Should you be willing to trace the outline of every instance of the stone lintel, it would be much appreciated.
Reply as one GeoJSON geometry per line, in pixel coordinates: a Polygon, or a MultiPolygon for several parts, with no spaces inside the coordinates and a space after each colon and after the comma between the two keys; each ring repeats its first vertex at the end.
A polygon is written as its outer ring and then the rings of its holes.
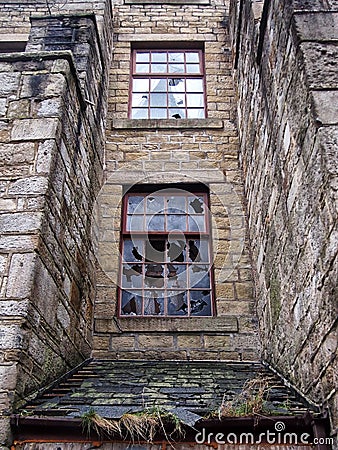
{"type": "Polygon", "coordinates": [[[150,34],[151,33],[143,34],[133,34],[135,33],[125,34],[122,33],[118,35],[118,41],[131,42],[142,42],[147,41],[151,42],[166,41],[172,41],[177,42],[177,40],[182,41],[192,42],[199,41],[203,42],[212,41],[216,41],[216,37],[213,33],[185,34],[150,34]]]}
{"type": "Polygon", "coordinates": [[[135,129],[133,130],[142,129],[179,129],[183,128],[187,129],[196,128],[201,129],[205,128],[214,129],[222,129],[224,125],[223,121],[219,119],[211,119],[207,118],[205,119],[116,119],[112,121],[112,129],[135,129]]]}

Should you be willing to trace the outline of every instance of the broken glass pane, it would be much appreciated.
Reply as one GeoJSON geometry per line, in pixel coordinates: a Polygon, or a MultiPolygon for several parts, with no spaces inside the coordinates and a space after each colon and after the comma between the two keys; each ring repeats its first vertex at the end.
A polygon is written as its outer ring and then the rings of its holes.
{"type": "Polygon", "coordinates": [[[137,52],[136,57],[136,62],[149,62],[150,58],[150,56],[149,52],[137,52]]]}
{"type": "Polygon", "coordinates": [[[185,231],[187,226],[186,223],[186,216],[184,215],[168,215],[167,218],[167,230],[170,231],[176,230],[185,231]]]}
{"type": "Polygon", "coordinates": [[[139,240],[126,240],[124,241],[123,252],[123,261],[126,262],[133,262],[142,261],[143,257],[142,258],[143,250],[143,241],[139,240]]]}
{"type": "Polygon", "coordinates": [[[188,313],[188,307],[187,292],[181,292],[169,291],[168,294],[168,314],[171,315],[187,315],[188,313]]]}
{"type": "Polygon", "coordinates": [[[146,286],[150,288],[162,288],[164,285],[164,267],[160,264],[147,264],[146,266],[145,281],[146,286]]]}
{"type": "Polygon", "coordinates": [[[200,216],[192,215],[190,216],[189,217],[189,230],[195,232],[201,232],[205,231],[205,223],[204,216],[200,216]]]}
{"type": "Polygon", "coordinates": [[[128,215],[127,218],[127,230],[132,231],[139,231],[144,230],[144,216],[134,214],[132,215],[128,215]]]}
{"type": "Polygon", "coordinates": [[[132,97],[132,106],[135,107],[144,107],[148,106],[148,99],[149,95],[148,94],[144,94],[140,93],[142,94],[133,94],[132,97]]]}
{"type": "Polygon", "coordinates": [[[135,264],[133,265],[123,265],[122,278],[122,287],[126,288],[128,287],[137,288],[141,288],[142,286],[142,265],[140,264],[135,264]]]}
{"type": "Polygon", "coordinates": [[[154,213],[163,212],[164,208],[164,198],[165,197],[156,195],[157,196],[148,196],[146,200],[146,210],[148,213],[150,212],[154,213]]]}
{"type": "Polygon", "coordinates": [[[169,289],[176,288],[186,288],[187,286],[187,266],[184,264],[179,264],[175,265],[173,264],[169,264],[167,265],[168,287],[169,289]]]}
{"type": "Polygon", "coordinates": [[[163,109],[156,108],[152,108],[151,110],[150,108],[150,118],[153,119],[163,119],[167,118],[167,110],[163,108],[163,109]]]}
{"type": "Polygon", "coordinates": [[[185,110],[181,109],[174,108],[176,109],[169,109],[169,118],[182,119],[186,118],[186,115],[185,110]]]}
{"type": "Polygon", "coordinates": [[[167,207],[168,213],[185,213],[186,211],[186,198],[183,196],[169,196],[167,199],[167,207]]]}
{"type": "Polygon", "coordinates": [[[193,240],[189,240],[188,243],[188,251],[189,261],[199,263],[199,262],[203,262],[207,263],[209,261],[208,256],[208,241],[206,240],[200,240],[197,239],[193,240]]]}
{"type": "Polygon", "coordinates": [[[211,302],[210,291],[206,290],[202,291],[190,291],[190,301],[191,315],[194,316],[206,316],[211,315],[211,302]]]}
{"type": "Polygon", "coordinates": [[[146,249],[145,247],[145,255],[146,261],[153,262],[165,262],[166,255],[165,254],[165,247],[166,241],[161,239],[155,240],[156,239],[151,239],[145,242],[146,249]]]}
{"type": "Polygon", "coordinates": [[[198,265],[194,265],[189,268],[190,287],[195,288],[210,288],[210,274],[208,270],[208,266],[198,265]]]}
{"type": "Polygon", "coordinates": [[[186,250],[185,252],[186,245],[185,241],[180,240],[176,239],[171,239],[168,243],[168,256],[170,261],[173,262],[184,262],[186,259],[186,250]]]}
{"type": "Polygon", "coordinates": [[[130,292],[126,291],[122,291],[121,307],[121,311],[122,315],[138,315],[142,314],[142,299],[140,295],[141,293],[140,291],[130,292]]]}
{"type": "Polygon", "coordinates": [[[169,73],[184,73],[184,64],[169,63],[169,73]]]}
{"type": "Polygon", "coordinates": [[[198,197],[194,196],[192,197],[188,197],[188,211],[189,213],[198,214],[202,214],[204,211],[204,206],[203,197],[198,197]]]}
{"type": "Polygon", "coordinates": [[[134,213],[135,212],[139,214],[142,214],[144,209],[144,207],[143,203],[144,197],[142,196],[129,196],[128,201],[127,213],[130,214],[134,213]]]}
{"type": "Polygon", "coordinates": [[[170,52],[169,55],[169,62],[184,62],[184,53],[180,52],[170,52]]]}
{"type": "Polygon", "coordinates": [[[183,79],[177,78],[170,78],[168,82],[169,87],[168,85],[169,92],[185,92],[184,81],[183,79]]]}
{"type": "Polygon", "coordinates": [[[150,216],[146,216],[146,226],[148,231],[163,231],[164,229],[164,215],[155,214],[155,215],[150,216]]]}
{"type": "Polygon", "coordinates": [[[145,291],[144,294],[144,314],[147,315],[163,315],[164,313],[164,295],[163,291],[145,291]]]}
{"type": "Polygon", "coordinates": [[[201,79],[187,79],[186,82],[186,91],[189,92],[203,92],[203,80],[201,79]]]}

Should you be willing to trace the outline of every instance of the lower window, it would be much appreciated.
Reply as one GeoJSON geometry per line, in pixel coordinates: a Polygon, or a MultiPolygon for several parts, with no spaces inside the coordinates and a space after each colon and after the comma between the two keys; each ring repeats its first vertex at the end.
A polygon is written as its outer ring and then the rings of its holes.
{"type": "Polygon", "coordinates": [[[208,196],[206,192],[191,192],[190,190],[165,188],[150,192],[133,192],[125,194],[122,239],[122,258],[119,294],[119,316],[165,316],[176,317],[209,316],[213,315],[212,271],[209,232],[208,196]]]}

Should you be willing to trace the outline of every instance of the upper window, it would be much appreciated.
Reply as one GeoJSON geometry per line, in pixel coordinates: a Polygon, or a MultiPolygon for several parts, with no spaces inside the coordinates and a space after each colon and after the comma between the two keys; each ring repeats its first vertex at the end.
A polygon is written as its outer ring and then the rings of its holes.
{"type": "Polygon", "coordinates": [[[132,56],[132,89],[130,109],[130,118],[135,119],[157,119],[184,118],[193,119],[206,117],[205,108],[204,69],[203,52],[199,50],[148,50],[134,49],[132,56]]]}
{"type": "Polygon", "coordinates": [[[119,312],[120,316],[175,316],[179,317],[202,316],[213,315],[211,270],[208,205],[208,197],[206,192],[193,192],[177,189],[161,189],[155,192],[147,193],[134,192],[126,194],[124,198],[124,209],[122,247],[122,265],[121,270],[119,312]]]}

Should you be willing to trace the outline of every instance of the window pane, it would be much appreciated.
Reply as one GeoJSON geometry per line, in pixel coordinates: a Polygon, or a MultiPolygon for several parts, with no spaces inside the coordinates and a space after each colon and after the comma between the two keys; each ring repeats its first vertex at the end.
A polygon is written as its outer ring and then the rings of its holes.
{"type": "Polygon", "coordinates": [[[136,73],[149,73],[149,64],[136,64],[136,73]]]}
{"type": "Polygon", "coordinates": [[[167,80],[165,79],[161,79],[153,78],[155,79],[151,79],[151,92],[166,92],[167,90],[167,80]]]}
{"type": "Polygon", "coordinates": [[[142,299],[139,291],[134,292],[122,291],[121,308],[121,314],[124,315],[138,315],[142,314],[142,299]]]}
{"type": "Polygon", "coordinates": [[[184,264],[168,264],[167,267],[168,287],[169,289],[176,288],[181,288],[185,289],[187,286],[187,266],[184,264]]]}
{"type": "Polygon", "coordinates": [[[133,82],[133,92],[148,92],[149,90],[149,79],[134,79],[133,82]]]}
{"type": "Polygon", "coordinates": [[[169,117],[172,118],[179,119],[184,118],[186,117],[185,110],[181,109],[170,109],[169,112],[169,117]]]}
{"type": "Polygon", "coordinates": [[[171,196],[167,197],[167,209],[168,213],[185,213],[186,211],[186,197],[184,196],[171,196]]]}
{"type": "Polygon", "coordinates": [[[187,294],[186,292],[182,293],[178,293],[174,291],[169,291],[168,294],[168,314],[171,315],[187,315],[188,313],[188,305],[187,294]]]}
{"type": "Polygon", "coordinates": [[[197,52],[186,52],[186,62],[199,62],[199,53],[197,52]]]}
{"type": "Polygon", "coordinates": [[[186,67],[186,72],[189,73],[200,73],[200,68],[199,64],[187,64],[186,67]]]}
{"type": "MultiPolygon", "coordinates": [[[[164,262],[166,259],[165,251],[166,249],[166,241],[163,239],[150,239],[152,240],[147,240],[145,243],[145,257],[147,261],[156,262],[164,262]]],[[[163,267],[161,271],[163,275],[163,267]]]]}
{"type": "Polygon", "coordinates": [[[166,119],[167,117],[167,110],[163,108],[164,109],[155,108],[151,108],[150,111],[150,118],[153,119],[166,119]]]}
{"type": "Polygon", "coordinates": [[[167,60],[167,53],[165,52],[152,52],[151,58],[152,60],[152,62],[166,62],[167,60]]]}
{"type": "Polygon", "coordinates": [[[201,79],[187,79],[186,82],[186,88],[187,92],[203,92],[203,80],[201,79]]]}
{"type": "Polygon", "coordinates": [[[194,264],[189,270],[189,277],[190,287],[195,288],[205,288],[209,289],[210,287],[210,275],[208,271],[208,265],[196,265],[194,264]]]}
{"type": "Polygon", "coordinates": [[[167,71],[167,65],[165,64],[161,64],[157,63],[155,64],[151,64],[151,72],[154,73],[163,73],[167,71]]]}
{"type": "Polygon", "coordinates": [[[163,231],[164,229],[164,215],[159,215],[155,214],[157,215],[147,216],[146,217],[146,227],[148,231],[163,231]]]}
{"type": "Polygon", "coordinates": [[[201,92],[201,94],[187,94],[187,106],[190,107],[199,107],[204,106],[204,96],[201,92]]]}
{"type": "Polygon", "coordinates": [[[205,230],[205,222],[203,214],[198,216],[196,215],[193,216],[189,216],[189,230],[195,232],[204,232],[205,230]]]}
{"type": "Polygon", "coordinates": [[[170,261],[173,262],[182,262],[186,261],[186,242],[178,239],[171,239],[168,243],[168,256],[170,261]]]}
{"type": "Polygon", "coordinates": [[[211,300],[210,291],[204,290],[206,291],[190,291],[190,299],[191,315],[194,316],[204,316],[211,315],[211,300]]]}
{"type": "Polygon", "coordinates": [[[164,198],[165,197],[156,195],[157,196],[148,196],[146,200],[146,211],[149,212],[163,212],[164,208],[164,198]]]}
{"type": "Polygon", "coordinates": [[[149,52],[137,52],[136,55],[136,62],[149,62],[150,58],[150,56],[149,52]]]}
{"type": "Polygon", "coordinates": [[[147,94],[133,94],[132,97],[132,107],[147,107],[148,105],[148,99],[149,95],[147,94]]]}
{"type": "Polygon", "coordinates": [[[188,197],[188,210],[189,214],[193,213],[194,214],[203,214],[204,212],[204,202],[203,197],[198,197],[194,196],[192,197],[188,197]]]}
{"type": "Polygon", "coordinates": [[[130,231],[140,231],[144,230],[144,216],[133,214],[135,215],[128,215],[127,218],[127,230],[130,231]]]}
{"type": "Polygon", "coordinates": [[[142,264],[135,264],[133,265],[123,265],[122,276],[122,287],[127,288],[129,287],[134,288],[142,288],[142,264]]]}
{"type": "Polygon", "coordinates": [[[185,231],[186,229],[186,216],[184,215],[169,215],[167,218],[167,229],[168,231],[177,230],[185,231]]]}
{"type": "Polygon", "coordinates": [[[168,82],[168,86],[169,92],[183,92],[185,91],[185,87],[184,80],[180,78],[170,78],[168,82]]]}
{"type": "Polygon", "coordinates": [[[132,114],[131,118],[134,119],[147,119],[148,117],[148,109],[144,108],[144,109],[137,108],[133,108],[132,110],[132,114]]]}
{"type": "Polygon", "coordinates": [[[169,64],[169,73],[184,73],[184,64],[175,64],[171,63],[173,64],[169,64]]]}
{"type": "Polygon", "coordinates": [[[205,118],[205,113],[204,109],[188,109],[187,112],[187,118],[205,118]]]}
{"type": "Polygon", "coordinates": [[[181,106],[179,107],[185,106],[185,95],[180,93],[169,93],[169,106],[175,107],[177,106],[181,106]]]}
{"type": "Polygon", "coordinates": [[[123,250],[123,260],[126,262],[139,262],[143,260],[144,252],[144,245],[143,241],[139,240],[129,240],[129,239],[124,241],[123,250]]]}
{"type": "Polygon", "coordinates": [[[164,287],[164,269],[163,265],[159,264],[147,264],[146,266],[145,279],[145,286],[148,288],[152,288],[159,289],[164,287]]]}
{"type": "Polygon", "coordinates": [[[158,106],[164,107],[167,106],[167,97],[166,93],[151,93],[150,96],[150,105],[151,107],[158,106]]]}
{"type": "Polygon", "coordinates": [[[182,52],[169,52],[169,62],[179,62],[183,63],[184,61],[184,53],[182,52]]]}
{"type": "Polygon", "coordinates": [[[201,240],[201,241],[197,239],[193,240],[191,238],[188,242],[188,257],[190,262],[200,263],[201,262],[208,262],[209,260],[208,255],[209,257],[208,246],[208,241],[206,240],[201,240]]]}
{"type": "Polygon", "coordinates": [[[135,212],[139,214],[141,213],[142,214],[144,210],[144,197],[142,196],[138,196],[130,195],[128,198],[127,209],[127,213],[130,214],[134,213],[135,212]]]}
{"type": "Polygon", "coordinates": [[[162,315],[165,313],[164,308],[164,292],[162,291],[156,292],[158,291],[145,291],[144,294],[144,314],[147,315],[162,315]]]}

